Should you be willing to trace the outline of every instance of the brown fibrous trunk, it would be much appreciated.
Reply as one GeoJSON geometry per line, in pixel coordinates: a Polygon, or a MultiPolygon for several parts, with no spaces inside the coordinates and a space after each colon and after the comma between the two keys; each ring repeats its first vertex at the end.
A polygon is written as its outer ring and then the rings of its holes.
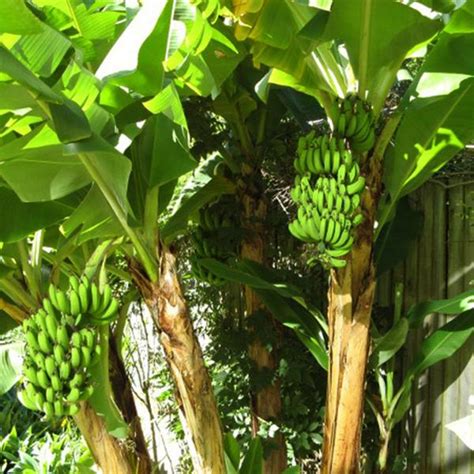
{"type": "Polygon", "coordinates": [[[345,268],[331,271],[328,295],[329,351],[329,366],[326,405],[322,474],[347,473],[358,473],[360,469],[360,451],[367,363],[370,341],[369,333],[372,308],[375,290],[375,271],[373,263],[373,252],[374,220],[381,189],[381,175],[380,162],[373,160],[366,165],[367,186],[362,198],[364,221],[359,227],[357,233],[357,241],[345,268]]]}
{"type": "Polygon", "coordinates": [[[132,474],[135,472],[134,467],[133,452],[131,453],[125,441],[121,441],[108,433],[103,417],[100,417],[90,406],[87,402],[83,402],[79,413],[73,417],[88,446],[96,463],[100,468],[104,474],[132,474]]]}
{"type": "MultiPolygon", "coordinates": [[[[242,195],[241,200],[243,206],[244,226],[246,233],[241,249],[241,257],[265,265],[265,231],[264,224],[267,214],[267,205],[265,199],[257,195],[255,196],[247,192],[242,195]]],[[[276,376],[272,382],[252,395],[252,426],[253,436],[257,435],[260,423],[259,419],[276,422],[280,419],[282,407],[280,388],[280,382],[276,376]]],[[[272,441],[274,446],[269,452],[264,461],[264,474],[270,474],[283,472],[287,465],[286,445],[284,437],[279,431],[272,441]]],[[[255,337],[249,347],[249,357],[257,370],[269,370],[273,372],[277,369],[278,361],[275,349],[270,351],[255,337]]],[[[270,324],[277,324],[271,315],[266,309],[252,288],[245,286],[245,299],[246,315],[250,316],[258,311],[267,313],[270,324]]]]}
{"type": "Polygon", "coordinates": [[[188,436],[190,452],[196,474],[225,474],[222,428],[208,370],[205,365],[202,351],[198,340],[194,332],[191,320],[176,271],[176,260],[169,248],[162,246],[160,257],[160,277],[157,283],[150,282],[135,264],[130,267],[137,285],[152,315],[160,333],[160,339],[176,389],[176,396],[185,430],[188,436]]]}

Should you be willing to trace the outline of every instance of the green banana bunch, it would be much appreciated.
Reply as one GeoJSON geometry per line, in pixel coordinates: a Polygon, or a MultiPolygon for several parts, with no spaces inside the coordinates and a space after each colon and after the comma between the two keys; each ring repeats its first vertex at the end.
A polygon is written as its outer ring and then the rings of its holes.
{"type": "Polygon", "coordinates": [[[366,152],[373,148],[375,141],[375,131],[374,127],[375,121],[371,106],[366,102],[354,94],[350,94],[343,99],[337,98],[334,103],[332,112],[333,126],[334,133],[338,136],[347,138],[349,142],[352,151],[360,153],[366,152]]]}
{"type": "Polygon", "coordinates": [[[191,239],[194,249],[194,254],[191,260],[191,269],[192,273],[196,278],[217,286],[224,284],[225,280],[212,273],[200,263],[200,259],[205,258],[212,258],[224,262],[228,261],[236,256],[240,239],[238,231],[239,227],[236,216],[239,214],[234,197],[223,197],[216,203],[206,206],[200,210],[199,217],[199,225],[191,235],[191,239]]]}
{"type": "Polygon", "coordinates": [[[305,242],[317,244],[318,258],[326,267],[343,267],[346,263],[343,257],[350,253],[353,243],[352,231],[361,221],[362,216],[360,210],[361,195],[365,187],[365,178],[361,176],[358,162],[354,157],[346,141],[342,138],[326,135],[316,137],[314,131],[299,139],[297,155],[294,165],[298,173],[290,194],[297,207],[296,219],[289,224],[289,231],[294,237],[305,242]]]}
{"type": "Polygon", "coordinates": [[[42,308],[34,315],[23,323],[23,330],[26,342],[26,349],[23,364],[23,388],[19,391],[18,396],[22,404],[29,409],[43,411],[48,419],[57,418],[69,415],[75,415],[79,410],[79,402],[88,399],[94,390],[89,375],[89,369],[95,358],[100,353],[100,348],[97,344],[97,334],[95,328],[88,326],[80,327],[78,318],[71,314],[71,308],[75,303],[60,296],[58,305],[68,304],[69,313],[64,313],[56,308],[49,299],[44,299],[42,308]]]}
{"type": "Polygon", "coordinates": [[[71,276],[69,280],[69,288],[67,292],[61,290],[51,285],[48,290],[49,298],[46,304],[48,307],[56,310],[63,314],[67,314],[70,318],[75,320],[77,325],[84,317],[89,322],[95,325],[101,325],[108,324],[115,319],[118,313],[119,303],[113,296],[111,287],[107,284],[101,290],[95,283],[90,282],[88,278],[84,277],[80,280],[75,276],[71,276]]]}

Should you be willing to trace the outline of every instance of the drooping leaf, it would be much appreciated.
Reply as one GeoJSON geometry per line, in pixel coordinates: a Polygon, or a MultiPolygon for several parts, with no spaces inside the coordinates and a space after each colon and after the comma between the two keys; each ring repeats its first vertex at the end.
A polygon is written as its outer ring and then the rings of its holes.
{"type": "Polygon", "coordinates": [[[96,75],[101,79],[107,77],[114,83],[128,87],[145,96],[152,96],[158,93],[162,88],[164,75],[163,62],[166,58],[174,1],[160,0],[156,2],[149,2],[144,4],[110,51],[98,70],[96,75]]]}
{"type": "Polygon", "coordinates": [[[72,209],[68,206],[59,202],[52,201],[47,203],[22,203],[14,192],[4,187],[0,187],[0,222],[2,223],[0,227],[0,241],[5,242],[14,242],[22,239],[35,231],[49,226],[58,223],[72,212],[72,209]]]}
{"type": "Polygon", "coordinates": [[[22,35],[28,35],[40,33],[44,26],[32,12],[28,9],[23,0],[2,0],[0,3],[0,33],[6,33],[22,35]]]}
{"type": "Polygon", "coordinates": [[[436,363],[449,357],[462,347],[474,331],[474,308],[460,314],[440,328],[423,341],[422,345],[412,364],[407,371],[407,376],[419,374],[436,363]]]}
{"type": "Polygon", "coordinates": [[[13,47],[11,52],[34,73],[45,78],[50,77],[55,71],[64,58],[69,49],[72,45],[66,36],[47,25],[43,23],[41,33],[20,37],[13,47]]]}
{"type": "Polygon", "coordinates": [[[19,380],[21,373],[23,348],[23,344],[19,342],[2,342],[0,345],[0,395],[2,395],[9,391],[12,386],[19,380]]]}
{"type": "Polygon", "coordinates": [[[379,338],[374,340],[374,348],[370,357],[369,364],[373,367],[378,367],[380,366],[392,358],[405,343],[409,328],[409,324],[407,318],[401,318],[386,334],[379,338]]]}
{"type": "Polygon", "coordinates": [[[47,110],[46,115],[51,121],[60,140],[65,143],[90,137],[91,131],[88,121],[81,109],[73,102],[66,99],[54,91],[44,82],[37,77],[8,51],[2,46],[0,46],[0,71],[4,72],[17,81],[29,90],[42,108],[47,110]]]}
{"type": "Polygon", "coordinates": [[[467,341],[471,340],[474,333],[474,308],[460,314],[444,325],[435,331],[423,341],[420,349],[406,373],[403,384],[398,393],[400,397],[396,397],[394,401],[399,401],[392,408],[393,413],[392,417],[396,422],[400,420],[409,408],[410,392],[414,378],[435,364],[448,358],[454,355],[458,350],[462,348],[467,341]]]}
{"type": "Polygon", "coordinates": [[[77,238],[77,244],[79,245],[89,240],[97,238],[104,239],[119,236],[123,234],[123,229],[111,210],[109,205],[101,192],[96,185],[93,185],[85,198],[74,211],[62,226],[63,231],[65,236],[70,236],[80,229],[80,232],[77,238]]]}
{"type": "Polygon", "coordinates": [[[401,3],[390,0],[367,1],[363,0],[334,0],[324,36],[328,41],[333,39],[343,41],[346,46],[355,75],[359,83],[359,92],[362,96],[368,90],[368,98],[378,112],[382,106],[388,91],[396,78],[396,74],[402,62],[410,51],[423,44],[433,36],[442,26],[441,22],[428,19],[415,10],[401,3]]]}
{"type": "Polygon", "coordinates": [[[301,295],[296,287],[278,281],[272,271],[255,262],[244,260],[232,266],[223,263],[216,260],[207,258],[198,260],[202,265],[224,280],[231,281],[247,285],[254,289],[263,303],[273,315],[277,319],[284,325],[291,328],[323,368],[327,371],[328,365],[328,358],[326,344],[321,326],[318,318],[301,303],[301,295]]]}
{"type": "MultiPolygon", "coordinates": [[[[94,136],[89,139],[74,143],[70,143],[64,147],[64,155],[74,157],[79,164],[80,162],[77,158],[80,155],[86,156],[90,162],[91,169],[88,169],[88,176],[95,181],[98,186],[107,188],[125,210],[127,206],[127,190],[131,166],[130,161],[112,146],[104,140],[97,136],[94,136]]],[[[80,166],[85,167],[81,163],[80,166]]],[[[102,193],[105,190],[101,189],[102,193]]]]}
{"type": "Polygon", "coordinates": [[[461,313],[474,308],[474,290],[469,290],[451,298],[442,300],[431,300],[419,303],[411,307],[407,315],[411,327],[414,328],[419,327],[427,316],[433,313],[447,314],[449,315],[461,313]]]}

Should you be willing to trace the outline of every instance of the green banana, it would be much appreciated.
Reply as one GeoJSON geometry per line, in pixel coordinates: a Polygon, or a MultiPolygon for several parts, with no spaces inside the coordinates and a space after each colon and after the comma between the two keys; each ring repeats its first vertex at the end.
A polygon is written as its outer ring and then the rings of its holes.
{"type": "Polygon", "coordinates": [[[47,313],[45,317],[45,321],[47,332],[51,339],[55,340],[57,332],[57,321],[55,317],[51,313],[47,313]]]}
{"type": "Polygon", "coordinates": [[[50,381],[45,370],[42,369],[38,371],[37,375],[38,383],[41,388],[45,389],[50,385],[50,381]]]}
{"type": "Polygon", "coordinates": [[[88,311],[89,307],[89,294],[88,290],[83,282],[81,282],[78,289],[78,292],[81,305],[81,313],[85,313],[88,311]]]}
{"type": "Polygon", "coordinates": [[[59,375],[61,380],[65,380],[65,381],[69,379],[71,372],[71,366],[69,362],[64,361],[62,362],[61,363],[59,369],[59,375]]]}
{"type": "Polygon", "coordinates": [[[55,360],[53,356],[47,356],[45,360],[45,368],[47,373],[49,377],[51,377],[56,374],[56,364],[55,360]]]}
{"type": "Polygon", "coordinates": [[[75,289],[74,291],[73,289],[69,292],[70,306],[70,314],[74,316],[78,316],[81,312],[81,304],[80,299],[78,294],[75,289]]]}
{"type": "Polygon", "coordinates": [[[75,347],[72,347],[71,350],[70,355],[71,353],[71,364],[74,369],[77,369],[81,364],[81,357],[79,348],[75,347]]]}
{"type": "Polygon", "coordinates": [[[38,334],[38,336],[37,341],[40,349],[44,354],[48,354],[52,353],[53,349],[53,347],[46,333],[42,329],[38,334]]]}
{"type": "Polygon", "coordinates": [[[58,289],[56,289],[56,296],[57,304],[56,308],[64,314],[70,314],[70,305],[64,292],[58,289]]]}
{"type": "Polygon", "coordinates": [[[56,336],[56,341],[62,346],[64,350],[68,350],[69,346],[69,337],[68,332],[66,326],[62,324],[58,326],[56,336]]]}

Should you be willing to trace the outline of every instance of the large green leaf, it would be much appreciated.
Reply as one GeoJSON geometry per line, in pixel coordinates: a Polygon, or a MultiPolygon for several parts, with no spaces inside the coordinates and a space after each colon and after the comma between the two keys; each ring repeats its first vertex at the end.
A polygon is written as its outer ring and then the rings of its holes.
{"type": "Polygon", "coordinates": [[[397,72],[408,53],[431,38],[442,26],[441,22],[430,20],[411,8],[393,0],[334,0],[324,36],[328,40],[333,39],[343,41],[347,49],[352,67],[359,84],[359,92],[363,97],[368,90],[368,98],[372,103],[377,112],[381,108],[386,96],[396,77],[397,72]]]}
{"type": "Polygon", "coordinates": [[[2,395],[10,390],[11,387],[20,379],[21,372],[23,348],[23,344],[18,342],[2,342],[0,345],[0,395],[2,395]]]}
{"type": "Polygon", "coordinates": [[[44,26],[28,8],[23,0],[2,0],[0,3],[0,33],[7,33],[25,35],[40,33],[44,26]]]}
{"type": "Polygon", "coordinates": [[[20,37],[11,50],[14,55],[34,73],[42,77],[50,77],[55,71],[64,58],[69,49],[72,45],[68,38],[56,30],[45,24],[43,24],[43,31],[37,34],[20,37]]]}
{"type": "Polygon", "coordinates": [[[407,318],[402,318],[383,336],[374,340],[374,348],[370,356],[370,365],[377,368],[392,358],[405,343],[409,328],[409,324],[407,318]]]}
{"type": "Polygon", "coordinates": [[[263,474],[263,448],[259,437],[252,439],[249,445],[248,450],[243,460],[239,470],[239,474],[263,474]]]}
{"type": "Polygon", "coordinates": [[[123,234],[123,230],[102,193],[98,188],[97,185],[93,185],[88,193],[86,197],[74,211],[62,226],[62,230],[66,236],[70,236],[80,229],[77,239],[77,244],[79,245],[86,241],[98,238],[102,239],[119,236],[123,234]]]}
{"type": "Polygon", "coordinates": [[[74,143],[70,143],[64,147],[64,155],[74,157],[79,157],[83,156],[87,158],[90,165],[89,174],[99,187],[104,186],[111,192],[118,202],[124,209],[127,208],[127,190],[129,177],[131,169],[130,161],[107,142],[98,136],[94,136],[89,139],[74,143]]]}
{"type": "Polygon", "coordinates": [[[0,222],[2,222],[0,229],[0,241],[5,242],[14,242],[22,239],[35,231],[49,226],[58,223],[72,212],[72,209],[68,206],[59,202],[54,201],[46,203],[25,203],[20,200],[14,192],[4,187],[0,187],[0,222]]]}
{"type": "Polygon", "coordinates": [[[474,107],[474,78],[463,80],[458,89],[445,96],[422,98],[414,100],[407,109],[396,135],[394,144],[384,162],[385,167],[384,176],[388,194],[382,204],[380,225],[386,222],[399,198],[413,191],[426,181],[468,143],[474,136],[474,127],[472,123],[472,111],[474,107]]]}
{"type": "Polygon", "coordinates": [[[20,138],[0,147],[0,174],[19,197],[22,201],[29,202],[56,200],[77,190],[90,183],[91,178],[75,156],[64,156],[63,147],[59,142],[57,137],[47,125],[36,129],[25,137],[20,138]],[[33,179],[24,179],[29,176],[33,179]]]}
{"type": "Polygon", "coordinates": [[[224,445],[225,459],[227,474],[238,474],[239,470],[240,460],[240,448],[238,443],[231,433],[227,433],[224,437],[224,445]]]}
{"type": "Polygon", "coordinates": [[[113,83],[125,86],[145,96],[151,96],[157,94],[162,88],[164,75],[163,62],[166,58],[174,1],[160,0],[156,2],[148,2],[143,5],[135,17],[114,45],[101,65],[97,72],[99,78],[108,77],[113,83]]]}
{"type": "Polygon", "coordinates": [[[398,422],[409,408],[409,396],[414,378],[433,365],[454,355],[471,338],[474,333],[474,308],[460,314],[449,322],[434,332],[424,340],[419,351],[415,356],[414,360],[408,369],[405,376],[404,383],[394,399],[394,404],[391,409],[393,421],[398,422]]]}
{"type": "Polygon", "coordinates": [[[46,117],[50,119],[60,140],[65,143],[90,137],[91,131],[88,121],[81,109],[73,102],[63,97],[52,89],[19,61],[8,51],[2,46],[0,46],[0,71],[5,73],[17,81],[29,90],[40,106],[45,112],[46,117]]]}
{"type": "Polygon", "coordinates": [[[180,99],[173,85],[169,85],[150,101],[144,104],[146,108],[156,115],[149,120],[140,136],[140,145],[138,154],[147,158],[149,169],[147,176],[149,188],[160,186],[176,179],[194,169],[198,164],[190,154],[188,144],[189,140],[187,124],[180,99]]]}
{"type": "Polygon", "coordinates": [[[431,300],[419,303],[411,307],[407,315],[411,327],[415,328],[420,326],[426,316],[434,313],[447,314],[458,314],[474,308],[474,290],[471,289],[448,299],[438,300],[431,300]]]}
{"type": "Polygon", "coordinates": [[[407,378],[411,375],[417,375],[436,363],[449,357],[462,347],[474,331],[474,308],[462,313],[436,331],[423,341],[422,345],[412,364],[407,371],[407,378]]]}

